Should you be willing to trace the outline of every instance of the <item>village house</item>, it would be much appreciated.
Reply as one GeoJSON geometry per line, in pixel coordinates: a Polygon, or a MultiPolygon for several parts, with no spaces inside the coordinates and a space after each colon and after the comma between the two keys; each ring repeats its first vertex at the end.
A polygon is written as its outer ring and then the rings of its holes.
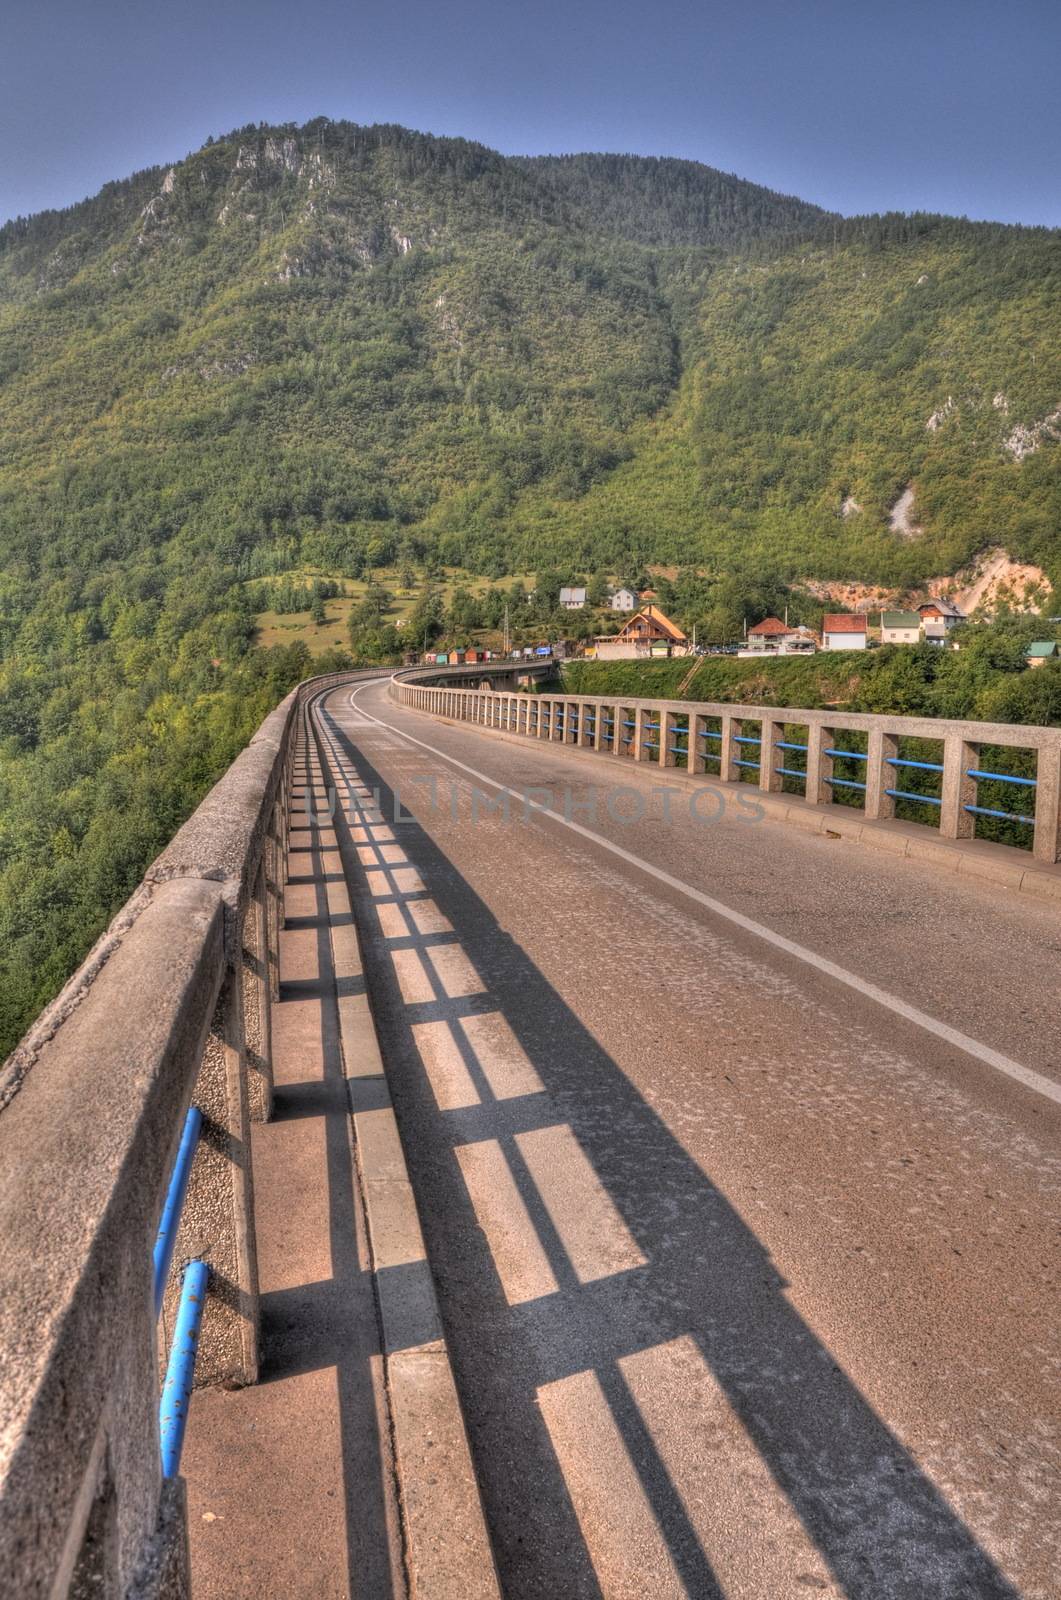
{"type": "Polygon", "coordinates": [[[790,631],[787,625],[776,617],[769,616],[747,630],[747,649],[756,653],[777,651],[782,641],[788,637],[790,631]]]}
{"type": "Polygon", "coordinates": [[[938,597],[920,605],[917,609],[923,626],[926,641],[938,643],[943,641],[952,628],[965,619],[964,613],[949,600],[938,597]]]}
{"type": "Polygon", "coordinates": [[[793,627],[775,617],[768,617],[761,622],[748,629],[745,645],[737,652],[740,657],[771,655],[812,654],[818,647],[818,637],[804,625],[793,627]]]}
{"type": "Polygon", "coordinates": [[[621,587],[613,592],[609,598],[609,606],[611,610],[621,612],[628,612],[634,609],[636,601],[636,594],[629,588],[621,587]]]}
{"type": "Polygon", "coordinates": [[[824,650],[865,650],[867,646],[867,626],[865,617],[845,614],[826,614],[823,619],[822,632],[822,646],[824,650]]]}
{"type": "Polygon", "coordinates": [[[683,655],[688,653],[689,643],[685,633],[655,606],[650,605],[644,607],[625,622],[617,635],[598,637],[595,642],[597,659],[632,659],[654,655],[683,655]]]}
{"type": "Polygon", "coordinates": [[[1029,667],[1041,667],[1046,660],[1057,659],[1059,654],[1058,646],[1055,641],[1035,641],[1029,645],[1025,655],[1025,659],[1029,667]]]}
{"type": "Polygon", "coordinates": [[[559,592],[559,604],[561,608],[572,610],[585,608],[587,593],[586,587],[562,587],[559,592]]]}
{"type": "Polygon", "coordinates": [[[881,611],[881,643],[918,644],[921,638],[921,617],[917,611],[881,611]]]}

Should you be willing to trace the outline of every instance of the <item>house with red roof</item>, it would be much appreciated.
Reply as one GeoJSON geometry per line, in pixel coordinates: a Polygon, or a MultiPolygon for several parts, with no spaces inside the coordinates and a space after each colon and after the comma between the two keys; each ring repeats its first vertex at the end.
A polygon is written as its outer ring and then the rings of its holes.
{"type": "Polygon", "coordinates": [[[826,614],[823,619],[822,632],[822,649],[827,650],[865,650],[867,646],[867,623],[864,615],[835,614],[826,614]]]}

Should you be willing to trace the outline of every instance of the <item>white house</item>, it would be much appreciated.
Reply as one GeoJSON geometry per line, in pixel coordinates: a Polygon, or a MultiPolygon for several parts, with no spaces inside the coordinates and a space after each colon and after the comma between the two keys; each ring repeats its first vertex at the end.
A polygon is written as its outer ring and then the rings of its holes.
{"type": "Polygon", "coordinates": [[[944,598],[936,598],[920,605],[918,610],[924,630],[926,641],[938,643],[943,641],[952,628],[965,619],[964,613],[952,602],[944,598]]]}
{"type": "Polygon", "coordinates": [[[881,611],[881,643],[918,644],[921,638],[921,616],[915,611],[881,611]]]}
{"type": "Polygon", "coordinates": [[[865,617],[845,614],[826,614],[823,619],[822,634],[822,646],[824,650],[865,650],[867,646],[867,627],[865,617]]]}
{"type": "Polygon", "coordinates": [[[610,609],[619,612],[628,612],[634,610],[637,598],[634,592],[628,588],[622,587],[613,592],[609,598],[610,609]]]}
{"type": "Polygon", "coordinates": [[[586,603],[587,591],[585,587],[561,587],[559,594],[559,604],[561,608],[572,610],[585,608],[586,603]]]}

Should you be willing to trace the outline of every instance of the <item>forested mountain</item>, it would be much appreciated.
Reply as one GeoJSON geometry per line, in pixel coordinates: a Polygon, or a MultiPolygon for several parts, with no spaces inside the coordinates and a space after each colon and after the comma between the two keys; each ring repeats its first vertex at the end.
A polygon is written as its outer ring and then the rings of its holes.
{"type": "Polygon", "coordinates": [[[844,219],[694,163],[618,156],[511,159],[469,142],[319,120],[304,127],[244,127],[170,167],[144,171],[67,210],[7,223],[0,238],[0,1050],[64,976],[178,821],[280,691],[307,669],[304,652],[256,652],[247,576],[313,565],[332,573],[429,558],[494,576],[547,565],[611,572],[654,560],[699,567],[722,582],[863,579],[903,585],[951,571],[988,542],[1061,576],[1061,239],[1057,234],[920,217],[844,219]]]}

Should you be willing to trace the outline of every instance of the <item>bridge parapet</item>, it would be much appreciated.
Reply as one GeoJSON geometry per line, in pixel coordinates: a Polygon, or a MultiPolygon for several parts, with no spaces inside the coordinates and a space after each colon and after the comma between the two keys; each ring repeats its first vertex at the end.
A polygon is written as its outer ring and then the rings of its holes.
{"type": "Polygon", "coordinates": [[[844,797],[857,804],[865,822],[892,822],[900,808],[934,822],[943,841],[973,840],[979,817],[1009,824],[1020,840],[1012,849],[1015,857],[1024,842],[1038,865],[1054,867],[1061,856],[1061,728],[841,712],[834,710],[548,693],[531,695],[421,682],[407,674],[392,680],[391,694],[400,704],[505,733],[588,748],[618,758],[715,778],[722,785],[753,782],[763,794],[787,793],[810,812],[844,797]],[[1007,771],[984,765],[988,751],[1022,752],[1024,759],[1010,761],[1007,771]]]}
{"type": "Polygon", "coordinates": [[[198,1105],[203,1119],[161,1314],[162,1349],[172,1340],[182,1264],[196,1258],[209,1267],[208,1296],[198,1355],[197,1381],[244,1385],[258,1376],[258,1301],[250,1159],[250,1120],[269,1117],[272,1088],[269,1009],[278,992],[277,954],[288,821],[287,794],[296,725],[313,695],[370,673],[311,679],[285,699],[167,847],[74,976],[0,1070],[0,1562],[6,1594],[21,1597],[187,1595],[188,1575],[182,1480],[162,1477],[159,1443],[159,1342],[152,1282],[152,1246],[189,1104],[198,1105]]]}

